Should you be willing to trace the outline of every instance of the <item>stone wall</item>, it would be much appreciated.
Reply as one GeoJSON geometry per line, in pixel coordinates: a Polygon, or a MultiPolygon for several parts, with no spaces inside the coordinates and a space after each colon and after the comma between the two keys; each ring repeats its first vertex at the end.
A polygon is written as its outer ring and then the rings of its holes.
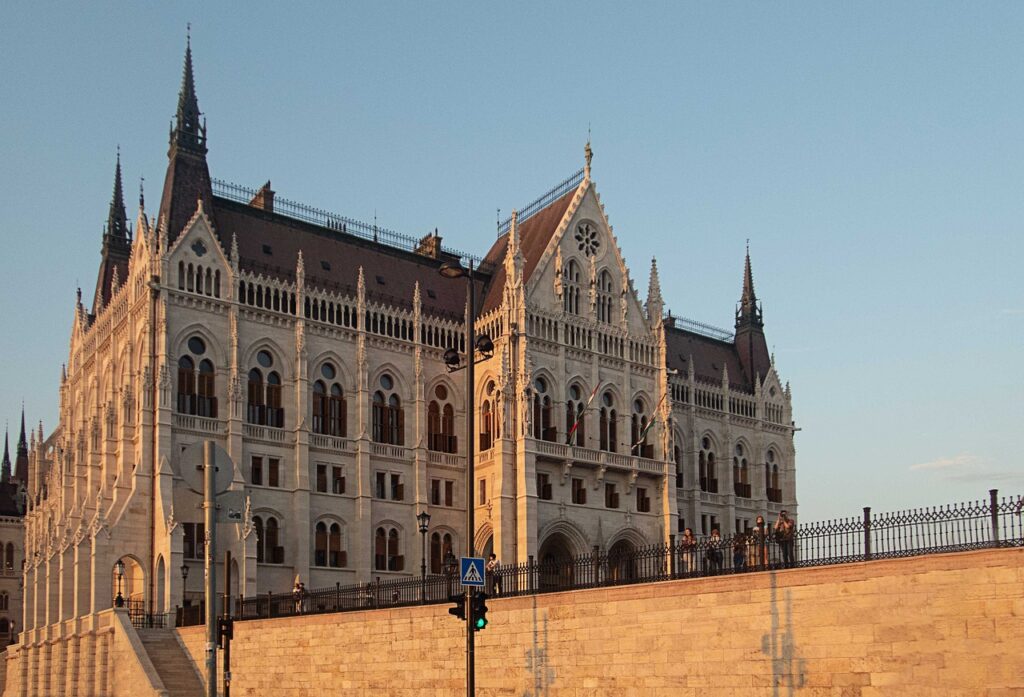
{"type": "MultiPolygon", "coordinates": [[[[477,635],[477,695],[642,695],[679,697],[717,695],[861,695],[1024,695],[1024,549],[982,551],[551,594],[489,601],[491,626],[477,635]]],[[[462,627],[442,605],[237,623],[232,648],[233,696],[348,694],[375,695],[453,695],[464,691],[465,660],[462,627]]],[[[196,663],[203,664],[203,628],[186,628],[179,632],[196,663]]]]}

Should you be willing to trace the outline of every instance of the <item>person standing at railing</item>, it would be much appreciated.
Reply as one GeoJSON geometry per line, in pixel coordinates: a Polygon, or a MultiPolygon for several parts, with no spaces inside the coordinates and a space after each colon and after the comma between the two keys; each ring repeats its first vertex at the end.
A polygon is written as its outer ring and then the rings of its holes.
{"type": "Polygon", "coordinates": [[[755,520],[755,525],[749,532],[747,549],[748,555],[747,562],[747,566],[752,569],[763,569],[767,568],[768,562],[768,553],[767,549],[768,529],[763,515],[758,515],[755,520]]]}
{"type": "Polygon", "coordinates": [[[294,614],[302,614],[304,609],[304,602],[306,593],[304,585],[296,576],[296,580],[293,589],[294,614]]]}
{"type": "Polygon", "coordinates": [[[679,541],[680,553],[683,573],[687,575],[693,574],[696,570],[696,541],[691,528],[687,527],[679,541]]]}
{"type": "Polygon", "coordinates": [[[788,517],[787,511],[783,510],[780,513],[778,518],[773,527],[775,538],[781,549],[784,567],[789,568],[793,567],[795,562],[794,556],[795,538],[795,522],[788,517]]]}
{"type": "Polygon", "coordinates": [[[721,548],[722,542],[720,533],[718,528],[714,528],[706,544],[705,558],[707,563],[707,569],[708,573],[713,575],[721,572],[722,568],[723,557],[721,548]]]}
{"type": "Polygon", "coordinates": [[[733,568],[734,572],[739,573],[746,570],[746,547],[747,541],[746,536],[743,532],[738,532],[734,535],[733,542],[733,568]]]}
{"type": "Polygon", "coordinates": [[[501,593],[501,587],[499,575],[499,564],[495,554],[491,552],[485,567],[486,575],[487,591],[488,595],[495,596],[501,593]]]}

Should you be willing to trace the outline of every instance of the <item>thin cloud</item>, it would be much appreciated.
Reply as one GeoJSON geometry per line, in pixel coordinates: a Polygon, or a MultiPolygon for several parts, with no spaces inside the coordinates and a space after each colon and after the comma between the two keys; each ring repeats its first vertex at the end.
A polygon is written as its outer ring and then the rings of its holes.
{"type": "Polygon", "coordinates": [[[981,462],[981,458],[977,455],[965,454],[961,454],[955,456],[943,458],[921,463],[910,465],[909,470],[946,470],[956,468],[962,468],[974,466],[981,462]]]}
{"type": "Polygon", "coordinates": [[[1000,314],[1005,315],[1024,315],[1024,308],[1004,308],[1000,310],[1000,314]]]}

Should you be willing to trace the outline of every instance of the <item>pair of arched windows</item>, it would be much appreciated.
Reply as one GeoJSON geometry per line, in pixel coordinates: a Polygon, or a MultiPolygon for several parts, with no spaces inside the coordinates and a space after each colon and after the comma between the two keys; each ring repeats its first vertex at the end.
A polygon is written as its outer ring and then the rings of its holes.
{"type": "Polygon", "coordinates": [[[766,493],[769,501],[775,503],[782,503],[782,494],[780,482],[780,469],[774,449],[768,449],[766,456],[766,493]]]}
{"type": "Polygon", "coordinates": [[[633,406],[633,413],[631,419],[631,450],[630,454],[650,459],[654,458],[653,445],[647,443],[647,437],[650,424],[650,418],[645,412],[645,405],[641,399],[635,399],[633,406]]]}
{"type": "Polygon", "coordinates": [[[601,400],[601,406],[599,412],[599,446],[601,450],[609,452],[617,452],[617,412],[615,406],[614,397],[610,391],[603,393],[601,400]]]}
{"type": "Polygon", "coordinates": [[[752,489],[749,479],[749,470],[745,450],[743,444],[737,443],[735,450],[735,454],[733,460],[733,470],[734,492],[737,497],[746,498],[751,498],[752,494],[752,489]]]}
{"type": "Polygon", "coordinates": [[[201,264],[197,266],[190,263],[186,265],[183,261],[179,261],[178,270],[178,289],[220,298],[220,291],[221,275],[219,269],[204,268],[201,264]]]}
{"type": "Polygon", "coordinates": [[[597,291],[597,316],[599,322],[612,323],[613,301],[613,287],[610,273],[606,270],[602,270],[598,278],[597,291]]]}
{"type": "Polygon", "coordinates": [[[457,453],[457,438],[454,433],[454,407],[448,402],[449,394],[447,387],[443,385],[437,385],[434,390],[433,399],[429,402],[427,414],[428,444],[428,449],[436,452],[457,453]]]}
{"type": "Polygon", "coordinates": [[[716,467],[716,459],[710,438],[704,437],[701,442],[701,450],[698,456],[700,486],[702,491],[713,493],[718,493],[718,483],[716,467]]]}
{"type": "Polygon", "coordinates": [[[372,437],[375,442],[396,445],[404,445],[404,414],[399,396],[394,390],[395,385],[394,380],[390,374],[385,373],[380,376],[378,389],[373,393],[372,402],[372,437]]]}
{"type": "Polygon", "coordinates": [[[272,369],[274,365],[274,358],[268,351],[262,350],[257,353],[256,360],[259,367],[255,367],[250,370],[248,376],[247,405],[247,421],[252,424],[283,428],[284,424],[284,411],[282,405],[282,383],[279,373],[272,369]]]}
{"type": "Polygon", "coordinates": [[[566,404],[566,433],[570,445],[586,446],[586,430],[585,407],[583,392],[579,385],[574,384],[569,387],[569,398],[566,404]]]}
{"type": "Polygon", "coordinates": [[[454,559],[453,540],[451,533],[445,533],[435,532],[431,534],[430,547],[430,569],[432,574],[441,574],[444,570],[444,565],[445,559],[454,559]]]}
{"type": "Polygon", "coordinates": [[[263,563],[280,564],[284,562],[284,549],[280,542],[280,526],[278,520],[273,516],[254,516],[253,521],[257,539],[257,563],[263,563]]]}
{"type": "Polygon", "coordinates": [[[552,399],[548,392],[548,384],[544,377],[537,377],[534,382],[533,413],[533,435],[535,439],[554,442],[557,438],[557,430],[553,423],[552,414],[552,399]]]}
{"type": "Polygon", "coordinates": [[[336,521],[329,524],[321,520],[315,527],[315,545],[314,564],[321,567],[340,568],[347,566],[347,557],[346,552],[342,550],[342,528],[336,521]]]}
{"type": "Polygon", "coordinates": [[[321,367],[320,371],[321,375],[313,384],[313,406],[312,425],[314,433],[342,437],[346,435],[347,413],[343,390],[340,384],[335,381],[338,372],[331,362],[325,362],[321,367]]]}
{"type": "Polygon", "coordinates": [[[375,530],[375,570],[382,571],[404,571],[404,556],[400,554],[400,540],[398,528],[387,526],[381,526],[375,530]]]}
{"type": "Polygon", "coordinates": [[[213,362],[205,357],[207,349],[205,342],[199,336],[193,336],[187,342],[188,354],[180,356],[178,363],[177,400],[177,409],[179,413],[213,418],[217,417],[217,400],[215,394],[215,372],[213,362]]]}
{"type": "Polygon", "coordinates": [[[578,264],[574,259],[570,259],[563,269],[563,308],[566,313],[571,314],[579,315],[581,306],[580,269],[578,264]]]}
{"type": "Polygon", "coordinates": [[[485,390],[485,397],[481,405],[479,439],[479,447],[481,451],[490,449],[500,436],[500,424],[498,423],[496,410],[498,397],[495,393],[495,385],[493,381],[488,381],[485,390]]]}

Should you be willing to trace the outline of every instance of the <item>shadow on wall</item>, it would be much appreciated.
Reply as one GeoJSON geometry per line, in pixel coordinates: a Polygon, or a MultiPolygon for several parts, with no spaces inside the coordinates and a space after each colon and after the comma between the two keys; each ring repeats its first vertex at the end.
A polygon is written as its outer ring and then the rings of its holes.
{"type": "Polygon", "coordinates": [[[524,688],[523,697],[545,697],[548,693],[548,688],[554,684],[555,675],[553,669],[548,664],[548,645],[547,614],[546,610],[541,618],[538,613],[537,602],[538,595],[533,595],[532,600],[533,611],[532,634],[532,645],[525,653],[525,667],[530,683],[524,688]]]}
{"type": "Polygon", "coordinates": [[[780,697],[780,687],[785,686],[787,697],[791,697],[796,690],[804,686],[805,660],[796,657],[795,640],[792,623],[792,608],[791,591],[785,590],[785,619],[780,621],[780,611],[778,599],[777,574],[773,570],[770,575],[771,631],[762,636],[762,652],[771,659],[772,673],[772,697],[780,697]]]}

